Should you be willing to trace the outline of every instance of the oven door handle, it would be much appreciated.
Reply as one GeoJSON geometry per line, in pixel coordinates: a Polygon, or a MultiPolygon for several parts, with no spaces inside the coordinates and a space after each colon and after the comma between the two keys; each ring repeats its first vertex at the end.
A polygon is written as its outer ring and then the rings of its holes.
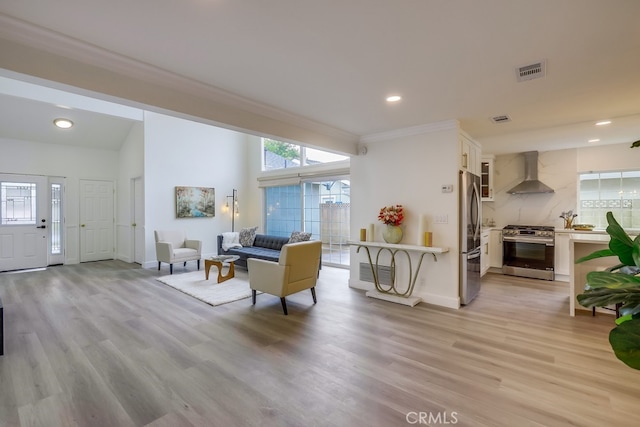
{"type": "Polygon", "coordinates": [[[506,242],[514,242],[519,243],[517,242],[530,243],[536,243],[540,244],[544,243],[548,246],[554,246],[554,242],[553,240],[545,239],[540,239],[521,237],[515,237],[503,236],[503,241],[506,242]]]}

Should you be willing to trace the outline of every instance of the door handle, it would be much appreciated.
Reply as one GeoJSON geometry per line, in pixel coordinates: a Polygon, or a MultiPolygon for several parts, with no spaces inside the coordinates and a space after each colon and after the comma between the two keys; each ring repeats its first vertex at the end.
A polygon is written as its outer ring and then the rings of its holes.
{"type": "Polygon", "coordinates": [[[85,227],[85,224],[81,224],[81,227],[85,227]]]}
{"type": "Polygon", "coordinates": [[[35,228],[44,229],[46,228],[46,225],[40,225],[42,226],[38,226],[35,228]]]}

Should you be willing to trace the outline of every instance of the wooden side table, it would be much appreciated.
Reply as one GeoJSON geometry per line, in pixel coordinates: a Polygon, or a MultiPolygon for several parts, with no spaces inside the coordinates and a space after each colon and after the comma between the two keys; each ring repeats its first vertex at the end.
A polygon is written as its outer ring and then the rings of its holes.
{"type": "Polygon", "coordinates": [[[205,270],[205,277],[207,281],[209,278],[209,271],[212,266],[216,266],[218,270],[218,274],[217,283],[221,283],[234,277],[235,275],[235,267],[234,262],[240,258],[239,256],[215,256],[205,260],[204,264],[205,270]],[[223,264],[228,264],[229,269],[226,275],[222,275],[223,264]]]}

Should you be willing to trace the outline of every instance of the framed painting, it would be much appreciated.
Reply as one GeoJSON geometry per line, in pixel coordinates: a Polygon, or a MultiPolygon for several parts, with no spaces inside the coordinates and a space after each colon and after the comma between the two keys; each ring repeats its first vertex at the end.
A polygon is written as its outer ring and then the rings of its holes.
{"type": "Polygon", "coordinates": [[[175,186],[176,204],[176,218],[200,218],[215,217],[215,189],[206,187],[197,187],[175,186]]]}

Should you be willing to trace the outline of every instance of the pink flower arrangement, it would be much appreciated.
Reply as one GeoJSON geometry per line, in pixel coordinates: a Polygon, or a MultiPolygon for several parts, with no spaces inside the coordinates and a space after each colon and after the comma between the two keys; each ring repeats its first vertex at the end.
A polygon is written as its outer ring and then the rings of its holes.
{"type": "Polygon", "coordinates": [[[380,209],[380,212],[377,219],[387,225],[393,225],[398,226],[404,221],[403,206],[401,205],[392,205],[390,206],[386,206],[380,209]]]}

